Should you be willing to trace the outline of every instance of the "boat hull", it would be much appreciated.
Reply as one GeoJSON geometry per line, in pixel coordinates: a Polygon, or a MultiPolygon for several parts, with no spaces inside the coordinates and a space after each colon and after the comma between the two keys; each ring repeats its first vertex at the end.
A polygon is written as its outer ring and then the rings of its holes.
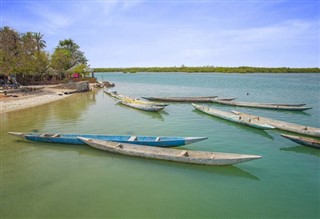
{"type": "Polygon", "coordinates": [[[312,107],[307,107],[303,106],[306,104],[281,104],[265,103],[261,103],[245,102],[227,101],[223,100],[213,99],[212,101],[213,103],[217,103],[225,105],[229,105],[243,107],[257,108],[268,109],[281,110],[298,111],[302,111],[310,109],[312,109],[312,107]]]}
{"type": "Polygon", "coordinates": [[[120,103],[126,106],[141,110],[151,112],[158,112],[164,109],[164,107],[162,106],[157,106],[146,104],[137,103],[132,101],[127,101],[123,100],[121,101],[120,102],[120,103]]]}
{"type": "Polygon", "coordinates": [[[252,119],[257,118],[259,118],[260,121],[275,127],[276,129],[283,130],[287,131],[304,135],[316,137],[320,137],[320,128],[319,128],[308,126],[301,125],[293,123],[285,122],[280,120],[276,120],[264,117],[248,114],[236,111],[231,111],[236,115],[241,116],[245,116],[252,119]]]}
{"type": "Polygon", "coordinates": [[[110,135],[88,134],[28,134],[13,132],[9,132],[9,134],[28,140],[32,141],[41,142],[52,143],[69,144],[73,144],[77,145],[80,144],[84,144],[83,141],[79,140],[78,137],[82,137],[87,138],[103,140],[108,141],[112,141],[122,143],[127,143],[139,145],[144,145],[160,147],[175,147],[189,144],[193,143],[207,139],[207,137],[183,137],[151,136],[116,136],[110,135]]]}
{"type": "Polygon", "coordinates": [[[145,99],[153,101],[157,101],[172,102],[185,102],[189,103],[196,102],[209,103],[211,102],[213,98],[217,98],[217,96],[208,96],[204,97],[142,97],[145,99]]]}
{"type": "Polygon", "coordinates": [[[211,108],[205,106],[201,106],[196,104],[192,104],[195,108],[196,109],[207,114],[226,120],[244,125],[255,128],[262,129],[274,129],[274,127],[268,124],[259,122],[259,121],[249,118],[238,116],[237,116],[232,113],[227,112],[211,108]]]}
{"type": "Polygon", "coordinates": [[[290,140],[301,145],[302,145],[318,149],[320,149],[320,140],[313,139],[311,138],[307,138],[299,136],[295,136],[291,135],[281,134],[281,136],[290,140]]]}
{"type": "Polygon", "coordinates": [[[114,153],[130,156],[145,158],[163,160],[194,164],[211,165],[231,165],[249,161],[261,158],[261,156],[253,155],[235,154],[219,153],[215,152],[195,151],[172,149],[166,148],[148,147],[150,146],[137,147],[136,145],[128,144],[122,144],[113,142],[103,141],[95,139],[80,138],[78,138],[90,146],[98,149],[114,153]]]}

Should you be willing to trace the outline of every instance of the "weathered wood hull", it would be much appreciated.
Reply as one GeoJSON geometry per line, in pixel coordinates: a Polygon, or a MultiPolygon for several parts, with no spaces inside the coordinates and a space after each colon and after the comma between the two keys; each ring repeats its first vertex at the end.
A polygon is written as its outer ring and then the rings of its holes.
{"type": "Polygon", "coordinates": [[[129,102],[133,102],[139,104],[151,105],[156,106],[160,106],[164,107],[169,105],[168,104],[162,103],[153,102],[149,101],[142,101],[144,100],[137,99],[127,96],[119,94],[115,91],[112,91],[104,90],[104,92],[114,98],[119,100],[123,100],[129,102]]]}
{"type": "Polygon", "coordinates": [[[17,132],[11,132],[7,133],[27,140],[39,142],[53,143],[68,144],[85,144],[77,138],[80,137],[110,141],[122,143],[128,143],[132,144],[153,146],[160,147],[173,147],[185,145],[201,141],[207,139],[207,137],[181,137],[159,136],[128,136],[114,135],[92,134],[49,134],[45,133],[41,134],[28,134],[17,132]]]}
{"type": "Polygon", "coordinates": [[[249,161],[261,158],[261,156],[254,155],[234,154],[211,152],[182,150],[165,148],[151,147],[147,146],[139,147],[135,145],[129,144],[122,144],[118,143],[85,138],[78,138],[92,147],[102,150],[114,153],[130,156],[146,158],[179,162],[186,163],[208,165],[231,165],[235,164],[249,161]]]}
{"type": "Polygon", "coordinates": [[[281,110],[298,111],[302,111],[310,109],[312,109],[312,107],[307,107],[303,106],[306,104],[282,104],[264,103],[245,102],[228,101],[216,99],[213,99],[212,101],[213,103],[217,103],[225,105],[229,105],[242,107],[259,108],[268,109],[281,110]]]}
{"type": "Polygon", "coordinates": [[[186,102],[190,103],[195,102],[210,103],[212,99],[218,97],[216,96],[208,96],[204,97],[142,97],[145,99],[153,101],[173,102],[186,102]]]}
{"type": "Polygon", "coordinates": [[[316,137],[320,137],[320,128],[313,127],[309,126],[305,126],[293,123],[286,122],[278,120],[271,119],[264,117],[254,115],[243,113],[236,111],[231,111],[236,115],[241,116],[245,116],[252,119],[258,119],[262,122],[270,125],[275,127],[277,129],[283,130],[287,131],[304,135],[312,136],[316,137]]]}
{"type": "Polygon", "coordinates": [[[232,113],[227,112],[211,108],[205,106],[201,106],[196,104],[192,104],[195,108],[196,109],[210,115],[233,122],[248,126],[260,129],[274,129],[274,127],[267,123],[265,123],[255,119],[248,118],[244,116],[238,116],[232,113]]]}
{"type": "Polygon", "coordinates": [[[158,112],[164,109],[164,107],[162,106],[156,106],[147,104],[143,104],[132,101],[121,100],[120,103],[126,106],[127,106],[137,109],[150,112],[158,112]]]}
{"type": "Polygon", "coordinates": [[[302,145],[318,149],[320,149],[320,140],[318,140],[310,138],[305,138],[305,137],[289,135],[285,134],[281,134],[281,136],[301,145],[302,145]]]}

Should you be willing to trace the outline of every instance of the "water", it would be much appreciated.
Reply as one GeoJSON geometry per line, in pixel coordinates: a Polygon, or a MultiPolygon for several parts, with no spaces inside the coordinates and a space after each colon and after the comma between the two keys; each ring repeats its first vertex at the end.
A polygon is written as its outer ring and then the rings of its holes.
{"type": "MultiPolygon", "coordinates": [[[[280,136],[280,131],[273,130],[263,131],[235,124],[195,111],[190,104],[171,104],[160,114],[143,112],[120,105],[101,90],[95,93],[75,95],[61,101],[33,108],[1,115],[1,218],[320,218],[320,150],[300,146],[280,136]],[[185,149],[262,155],[263,159],[226,167],[210,167],[128,157],[104,152],[85,146],[59,145],[24,141],[8,135],[7,131],[66,133],[97,133],[141,135],[196,136],[208,136],[208,140],[185,146],[185,149]]],[[[320,121],[320,74],[223,74],[145,73],[131,74],[109,73],[96,75],[99,80],[107,80],[116,84],[115,88],[119,93],[135,97],[150,96],[199,96],[218,95],[222,97],[238,97],[238,101],[305,103],[314,108],[304,112],[290,112],[243,108],[236,107],[240,111],[306,125],[319,127],[320,121]]],[[[211,106],[224,110],[235,109],[234,107],[211,104],[211,106]]]]}

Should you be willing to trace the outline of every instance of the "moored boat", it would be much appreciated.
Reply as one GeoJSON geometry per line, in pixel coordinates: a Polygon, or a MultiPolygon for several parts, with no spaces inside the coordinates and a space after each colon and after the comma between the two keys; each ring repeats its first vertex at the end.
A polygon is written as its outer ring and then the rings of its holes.
{"type": "Polygon", "coordinates": [[[187,103],[196,102],[203,102],[210,103],[213,98],[217,98],[217,96],[205,96],[201,97],[143,97],[143,98],[151,101],[155,101],[172,102],[189,102],[187,103]]]}
{"type": "Polygon", "coordinates": [[[105,93],[116,99],[120,100],[124,100],[128,102],[133,102],[138,104],[142,104],[158,106],[164,106],[162,107],[168,106],[168,104],[162,103],[153,102],[149,101],[146,101],[138,99],[123,95],[117,93],[117,91],[104,90],[105,93]]]}
{"type": "Polygon", "coordinates": [[[7,133],[27,140],[39,142],[55,143],[68,144],[85,144],[77,137],[82,137],[86,138],[97,139],[108,141],[112,141],[122,143],[128,143],[132,144],[153,146],[162,147],[173,147],[185,145],[193,143],[207,139],[207,137],[181,137],[159,136],[130,136],[114,135],[92,134],[63,134],[55,133],[57,134],[39,133],[29,133],[11,132],[7,133]]]}
{"type": "Polygon", "coordinates": [[[127,106],[137,109],[150,112],[158,112],[164,109],[166,107],[162,106],[158,106],[147,104],[140,103],[132,101],[129,101],[124,99],[120,101],[120,103],[126,106],[127,106]]]}
{"type": "Polygon", "coordinates": [[[138,146],[131,144],[119,143],[86,138],[79,137],[79,139],[92,147],[102,150],[114,153],[131,156],[138,157],[153,159],[172,161],[186,163],[208,165],[231,165],[235,164],[249,161],[261,158],[261,156],[254,155],[238,154],[224,153],[201,151],[195,151],[174,149],[164,148],[145,146],[138,146]]]}
{"type": "Polygon", "coordinates": [[[300,136],[289,135],[285,134],[281,134],[281,136],[290,140],[301,145],[302,145],[318,149],[320,149],[320,140],[309,138],[304,137],[300,136]]]}
{"type": "Polygon", "coordinates": [[[253,119],[258,119],[262,122],[270,125],[275,127],[277,129],[283,130],[295,133],[311,136],[318,137],[320,137],[320,128],[308,126],[301,125],[293,123],[281,121],[282,120],[276,120],[264,117],[248,114],[237,111],[232,111],[235,115],[242,116],[253,119]]]}
{"type": "Polygon", "coordinates": [[[312,109],[312,107],[305,107],[305,104],[285,104],[267,103],[263,103],[247,102],[229,101],[222,100],[216,99],[212,99],[213,104],[214,103],[217,103],[225,105],[229,105],[243,107],[259,108],[268,109],[283,110],[298,111],[302,111],[310,109],[312,109]]]}
{"type": "Polygon", "coordinates": [[[233,122],[252,127],[260,129],[273,129],[275,128],[271,125],[267,123],[263,122],[258,119],[248,117],[244,116],[238,116],[233,113],[219,110],[205,106],[198,105],[196,104],[192,104],[194,107],[196,109],[207,114],[227,120],[233,122]]]}

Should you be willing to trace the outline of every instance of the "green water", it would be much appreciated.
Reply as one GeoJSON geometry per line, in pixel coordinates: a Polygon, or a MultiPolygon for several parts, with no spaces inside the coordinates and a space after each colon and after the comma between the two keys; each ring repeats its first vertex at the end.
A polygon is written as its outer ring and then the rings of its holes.
{"type": "MultiPolygon", "coordinates": [[[[300,146],[281,137],[279,131],[273,130],[263,131],[235,124],[203,114],[194,110],[190,104],[171,104],[160,114],[143,112],[120,105],[101,90],[95,93],[75,95],[57,102],[37,107],[1,115],[1,218],[245,218],[320,218],[320,150],[300,146]],[[262,159],[227,167],[211,167],[135,158],[112,154],[84,146],[62,145],[29,142],[7,135],[8,131],[34,132],[132,134],[138,135],[199,136],[208,136],[208,140],[185,146],[186,149],[262,155],[262,159]]],[[[95,74],[99,79],[114,82],[119,93],[136,97],[147,96],[183,96],[218,95],[222,97],[238,97],[238,101],[305,103],[314,108],[304,112],[291,112],[229,107],[211,104],[210,106],[225,110],[233,109],[254,114],[307,125],[320,127],[320,74],[199,74],[167,73],[159,74],[147,73],[129,74],[111,73],[109,74],[95,74]]]]}

